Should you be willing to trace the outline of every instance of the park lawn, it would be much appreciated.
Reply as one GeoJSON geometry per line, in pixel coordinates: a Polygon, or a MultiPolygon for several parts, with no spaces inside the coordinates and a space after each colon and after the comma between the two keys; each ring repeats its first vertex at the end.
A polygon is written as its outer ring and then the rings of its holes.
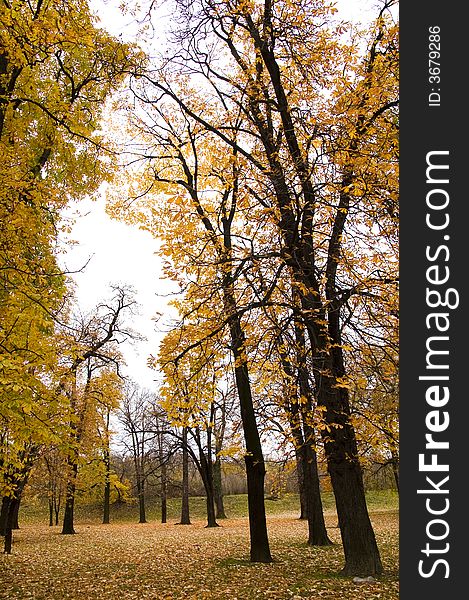
{"type": "Polygon", "coordinates": [[[13,555],[0,555],[0,598],[9,600],[32,598],[39,600],[128,600],[132,599],[155,600],[214,600],[301,599],[358,600],[362,599],[398,600],[398,516],[395,499],[380,495],[369,499],[370,511],[385,569],[384,575],[374,582],[356,583],[352,579],[338,576],[343,560],[336,514],[331,508],[326,508],[326,523],[334,546],[325,548],[310,548],[305,543],[307,526],[285,502],[285,513],[280,510],[279,501],[269,506],[268,527],[274,563],[266,565],[249,563],[248,521],[244,516],[222,520],[220,528],[206,529],[204,520],[196,515],[191,526],[176,525],[176,518],[163,525],[156,522],[141,524],[122,521],[100,526],[93,518],[76,522],[77,536],[62,536],[59,528],[35,523],[22,525],[20,531],[15,532],[13,555]]]}

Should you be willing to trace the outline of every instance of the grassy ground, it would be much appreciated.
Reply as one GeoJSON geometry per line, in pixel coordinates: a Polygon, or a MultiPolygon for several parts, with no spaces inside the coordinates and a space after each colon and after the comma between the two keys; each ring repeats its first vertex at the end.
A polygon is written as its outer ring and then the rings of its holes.
{"type": "Polygon", "coordinates": [[[329,496],[325,494],[326,524],[334,545],[327,548],[311,548],[305,544],[307,525],[297,519],[297,498],[289,496],[277,501],[267,501],[269,535],[274,562],[268,565],[250,564],[248,528],[245,497],[227,497],[226,504],[230,518],[221,522],[222,527],[206,530],[203,515],[203,499],[193,498],[191,504],[193,525],[177,526],[178,502],[170,503],[170,522],[164,525],[154,521],[143,525],[135,523],[135,507],[130,514],[122,510],[113,515],[113,524],[104,526],[99,524],[99,513],[89,510],[85,516],[81,509],[74,536],[60,536],[60,529],[38,523],[38,513],[30,508],[23,514],[20,531],[15,532],[13,555],[0,555],[0,599],[73,600],[252,600],[262,599],[283,600],[318,599],[339,600],[398,600],[398,542],[397,497],[389,493],[375,493],[368,496],[369,507],[386,573],[375,582],[359,583],[337,575],[343,563],[337,519],[329,496]]]}

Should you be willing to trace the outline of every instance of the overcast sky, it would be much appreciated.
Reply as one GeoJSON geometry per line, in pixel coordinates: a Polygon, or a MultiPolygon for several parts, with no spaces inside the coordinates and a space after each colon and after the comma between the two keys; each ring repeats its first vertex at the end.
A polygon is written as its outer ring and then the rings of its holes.
{"type": "MultiPolygon", "coordinates": [[[[129,284],[135,288],[137,300],[140,304],[140,314],[133,319],[133,327],[148,339],[132,347],[122,348],[127,364],[126,373],[143,387],[154,388],[157,373],[147,367],[146,362],[150,354],[156,355],[161,335],[160,331],[168,317],[163,316],[157,327],[152,319],[158,312],[168,315],[167,296],[172,286],[162,279],[159,259],[155,254],[158,244],[149,233],[109,218],[105,212],[105,201],[103,196],[94,201],[86,200],[70,210],[72,214],[77,207],[79,215],[71,235],[78,243],[69,249],[62,260],[67,270],[77,271],[89,261],[85,269],[73,275],[77,288],[77,299],[82,311],[89,311],[102,299],[109,297],[111,283],[129,284]]],[[[122,0],[93,0],[89,3],[101,18],[103,26],[115,35],[120,35],[125,39],[131,39],[135,32],[135,26],[130,15],[123,16],[118,8],[122,0]]],[[[370,13],[370,7],[375,7],[377,3],[372,0],[340,0],[337,4],[344,19],[366,21],[370,13]]],[[[161,18],[160,26],[165,22],[161,18]]]]}

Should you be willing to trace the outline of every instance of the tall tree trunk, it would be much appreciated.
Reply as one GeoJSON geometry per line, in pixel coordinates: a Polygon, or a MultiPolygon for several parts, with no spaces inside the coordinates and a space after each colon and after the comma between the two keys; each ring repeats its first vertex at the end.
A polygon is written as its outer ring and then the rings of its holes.
{"type": "Polygon", "coordinates": [[[53,500],[51,497],[48,499],[49,517],[49,526],[52,527],[54,523],[54,509],[53,500]]]}
{"type": "Polygon", "coordinates": [[[213,464],[213,480],[214,492],[216,511],[216,519],[226,519],[223,497],[222,478],[221,459],[217,456],[213,464]]]}
{"type": "Polygon", "coordinates": [[[75,489],[75,485],[71,483],[67,485],[67,493],[66,497],[64,513],[62,530],[62,534],[68,535],[75,534],[74,525],[74,511],[75,489]]]}
{"type": "Polygon", "coordinates": [[[188,190],[203,224],[210,236],[220,260],[222,278],[223,306],[230,332],[231,345],[235,366],[235,377],[241,413],[246,451],[245,461],[247,478],[250,537],[250,558],[252,562],[272,563],[267,531],[264,494],[265,464],[254,410],[245,345],[246,340],[236,300],[235,285],[232,269],[232,246],[231,227],[236,211],[238,184],[237,180],[238,176],[237,169],[233,168],[234,183],[231,192],[231,208],[223,214],[221,221],[223,226],[223,243],[219,241],[215,228],[201,205],[197,190],[193,185],[193,174],[188,174],[187,181],[189,185],[188,190]]]}
{"type": "MultiPolygon", "coordinates": [[[[70,421],[70,431],[71,453],[68,458],[68,465],[69,469],[66,489],[64,513],[62,531],[62,535],[71,535],[75,534],[74,525],[74,509],[76,486],[78,471],[79,447],[81,440],[85,419],[85,411],[84,409],[79,412],[79,422],[70,421]]],[[[77,389],[77,374],[78,362],[76,367],[71,369],[72,378],[70,394],[70,405],[72,413],[77,415],[78,400],[77,389]]],[[[84,394],[85,398],[91,379],[91,371],[88,363],[87,377],[84,394]]]]}
{"type": "Polygon", "coordinates": [[[237,310],[231,283],[225,283],[224,287],[225,295],[225,302],[228,314],[233,353],[235,361],[235,377],[240,405],[246,451],[245,460],[247,480],[249,525],[250,531],[250,561],[255,562],[272,563],[268,537],[265,510],[264,484],[266,471],[260,438],[255,415],[245,348],[245,337],[237,310]]]}
{"type": "Polygon", "coordinates": [[[182,446],[182,491],[181,514],[180,524],[185,525],[190,525],[189,496],[189,456],[187,446],[187,428],[183,427],[182,435],[183,439],[182,446]]]}

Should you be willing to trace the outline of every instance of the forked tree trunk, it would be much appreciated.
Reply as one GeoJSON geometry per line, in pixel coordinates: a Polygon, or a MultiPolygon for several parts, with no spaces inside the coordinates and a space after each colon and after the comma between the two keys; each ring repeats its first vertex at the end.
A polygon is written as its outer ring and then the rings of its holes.
{"type": "Polygon", "coordinates": [[[201,206],[197,191],[193,186],[193,177],[190,173],[186,180],[190,185],[189,192],[204,227],[208,231],[219,257],[221,266],[223,298],[223,306],[230,332],[231,345],[235,366],[235,377],[241,413],[246,451],[245,459],[247,480],[250,535],[250,558],[252,562],[272,563],[268,538],[265,511],[264,487],[265,473],[265,464],[254,410],[245,345],[246,339],[242,326],[240,314],[237,305],[235,291],[235,283],[232,271],[232,244],[231,227],[235,214],[238,184],[236,175],[232,190],[231,209],[222,216],[223,240],[220,244],[215,228],[201,206]]]}
{"type": "Polygon", "coordinates": [[[208,438],[207,447],[207,457],[204,453],[200,438],[199,430],[197,429],[195,434],[195,438],[199,449],[199,460],[197,464],[204,487],[206,495],[207,523],[207,527],[219,527],[218,523],[216,522],[215,507],[215,500],[213,480],[213,464],[211,458],[211,454],[210,433],[207,433],[208,438]]]}

